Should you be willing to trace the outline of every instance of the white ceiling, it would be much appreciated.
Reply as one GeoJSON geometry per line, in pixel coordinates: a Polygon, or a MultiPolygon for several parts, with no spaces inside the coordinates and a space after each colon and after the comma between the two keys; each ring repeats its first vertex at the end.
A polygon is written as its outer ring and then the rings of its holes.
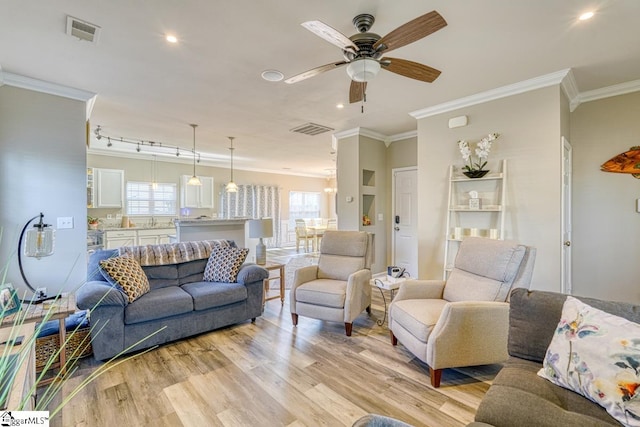
{"type": "MultiPolygon", "coordinates": [[[[239,168],[327,176],[326,169],[335,167],[331,152],[331,132],[314,137],[290,133],[290,129],[311,121],[340,131],[361,127],[389,136],[416,130],[416,121],[407,113],[571,67],[580,92],[640,79],[640,0],[432,0],[322,0],[233,1],[211,0],[170,1],[166,0],[3,0],[0,16],[0,67],[9,72],[98,93],[91,119],[92,128],[101,124],[104,135],[161,142],[191,148],[192,138],[190,123],[197,123],[197,149],[216,166],[228,167],[228,136],[235,136],[235,166],[239,168]],[[266,69],[278,69],[287,77],[343,58],[339,49],[302,28],[300,22],[320,19],[348,36],[356,32],[350,21],[359,13],[372,13],[376,19],[371,31],[383,36],[411,19],[435,9],[448,21],[448,27],[393,52],[393,56],[423,63],[443,71],[435,83],[428,84],[383,71],[368,86],[364,114],[360,104],[348,105],[349,80],[344,67],[292,85],[264,81],[260,75],[266,69]],[[64,34],[67,14],[102,27],[97,45],[81,41],[64,34]],[[593,9],[597,14],[590,21],[578,22],[577,14],[593,9]],[[164,34],[174,32],[180,40],[175,46],[165,42],[164,34]],[[336,109],[337,103],[345,103],[345,109],[336,109]]],[[[94,147],[105,148],[105,139],[91,142],[94,147]]]]}

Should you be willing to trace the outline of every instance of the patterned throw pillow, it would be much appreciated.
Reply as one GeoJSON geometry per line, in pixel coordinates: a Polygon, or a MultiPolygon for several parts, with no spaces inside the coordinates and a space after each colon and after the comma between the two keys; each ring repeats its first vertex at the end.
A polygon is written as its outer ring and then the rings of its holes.
{"type": "Polygon", "coordinates": [[[230,283],[236,282],[238,273],[248,254],[249,249],[245,248],[238,248],[217,246],[213,248],[204,272],[204,281],[230,283]]]}
{"type": "Polygon", "coordinates": [[[610,415],[626,426],[640,426],[640,407],[638,403],[640,388],[640,325],[590,306],[569,295],[563,305],[562,316],[546,354],[542,368],[537,374],[557,385],[573,391],[604,407],[610,415]]]}
{"type": "Polygon", "coordinates": [[[100,261],[100,270],[103,276],[110,284],[121,289],[127,296],[130,303],[134,302],[139,297],[150,291],[149,281],[141,266],[135,259],[128,257],[116,257],[100,261]]]}

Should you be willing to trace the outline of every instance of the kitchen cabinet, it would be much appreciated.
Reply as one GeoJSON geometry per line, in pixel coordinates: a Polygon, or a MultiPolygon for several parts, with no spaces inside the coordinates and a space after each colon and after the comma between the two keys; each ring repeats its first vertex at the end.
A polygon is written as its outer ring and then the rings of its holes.
{"type": "Polygon", "coordinates": [[[137,234],[136,230],[107,230],[104,234],[104,243],[105,249],[113,249],[118,248],[122,246],[137,246],[137,234]]]}
{"type": "Polygon", "coordinates": [[[148,245],[165,244],[170,243],[169,235],[175,235],[176,231],[175,228],[166,228],[162,229],[153,229],[137,230],[137,245],[148,245]]]}
{"type": "Polygon", "coordinates": [[[123,246],[154,245],[170,243],[170,239],[169,236],[176,234],[176,228],[154,228],[152,229],[140,229],[118,230],[106,230],[104,233],[104,247],[107,249],[114,249],[123,246]]]}
{"type": "Polygon", "coordinates": [[[124,170],[93,168],[88,168],[87,173],[87,208],[123,208],[124,183],[124,170]]]}
{"type": "Polygon", "coordinates": [[[198,186],[188,185],[187,183],[191,176],[185,175],[181,175],[181,208],[205,208],[214,209],[214,182],[212,177],[199,176],[202,185],[198,186]]]}

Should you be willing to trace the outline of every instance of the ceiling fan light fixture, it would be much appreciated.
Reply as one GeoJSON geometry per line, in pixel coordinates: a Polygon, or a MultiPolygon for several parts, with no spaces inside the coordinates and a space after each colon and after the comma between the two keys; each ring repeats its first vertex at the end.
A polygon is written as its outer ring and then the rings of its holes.
{"type": "Polygon", "coordinates": [[[376,77],[379,72],[381,67],[379,62],[377,60],[369,58],[360,58],[362,59],[357,59],[349,63],[347,67],[347,73],[352,80],[358,82],[367,82],[371,80],[376,77]]]}

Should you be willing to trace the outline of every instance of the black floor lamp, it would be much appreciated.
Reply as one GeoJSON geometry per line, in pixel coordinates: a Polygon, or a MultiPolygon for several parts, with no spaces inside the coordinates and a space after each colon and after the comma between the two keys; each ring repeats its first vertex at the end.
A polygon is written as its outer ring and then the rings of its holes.
{"type": "Polygon", "coordinates": [[[44,215],[42,213],[30,219],[23,228],[19,238],[18,247],[18,262],[20,272],[25,284],[33,293],[32,299],[27,301],[22,301],[25,303],[38,304],[44,301],[53,299],[56,297],[47,297],[45,293],[37,291],[30,283],[25,275],[22,263],[22,252],[23,238],[25,242],[24,256],[39,258],[52,255],[54,248],[54,235],[55,231],[50,225],[43,222],[44,215]],[[39,217],[39,222],[33,225],[33,229],[27,230],[30,224],[39,217]]]}

